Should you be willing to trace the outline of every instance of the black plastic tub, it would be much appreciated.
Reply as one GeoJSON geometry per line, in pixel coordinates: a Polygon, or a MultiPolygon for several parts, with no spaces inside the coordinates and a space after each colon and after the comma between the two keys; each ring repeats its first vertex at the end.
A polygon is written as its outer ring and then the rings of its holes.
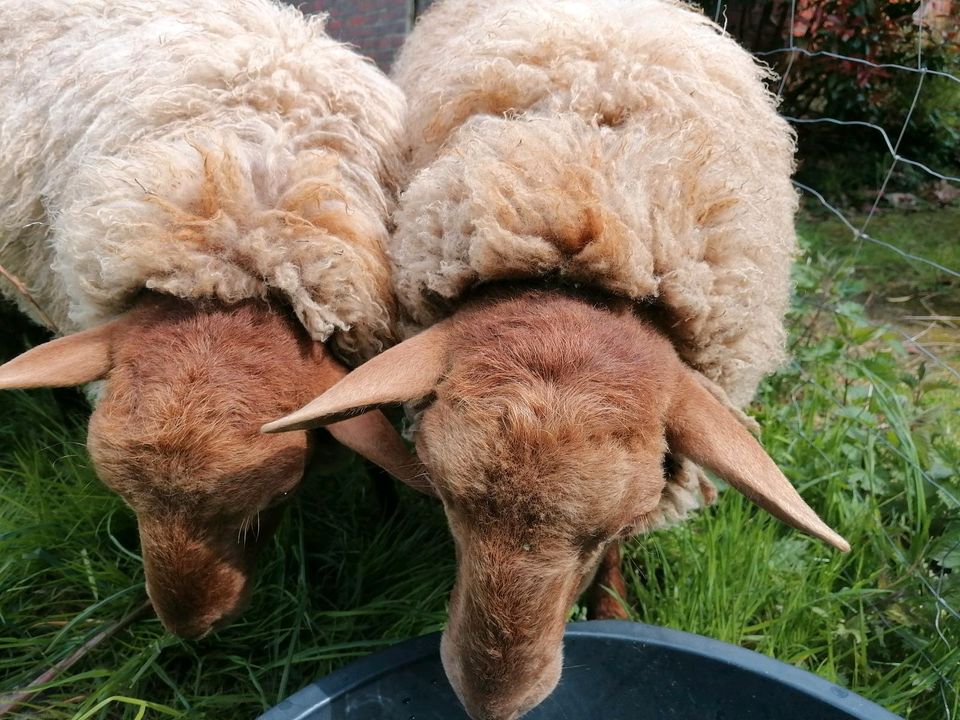
{"type": "MultiPolygon", "coordinates": [[[[897,716],[851,692],[807,672],[739,647],[696,635],[629,622],[607,621],[570,624],[565,635],[563,676],[555,692],[523,720],[900,720],[897,716]]],[[[260,720],[463,720],[467,717],[446,680],[439,657],[439,633],[405,642],[352,664],[304,688],[261,716],[260,720]]]]}

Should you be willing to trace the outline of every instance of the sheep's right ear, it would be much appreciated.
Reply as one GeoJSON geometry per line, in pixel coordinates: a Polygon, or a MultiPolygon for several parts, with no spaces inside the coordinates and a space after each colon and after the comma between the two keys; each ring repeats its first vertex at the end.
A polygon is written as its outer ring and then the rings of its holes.
{"type": "Polygon", "coordinates": [[[299,410],[284,417],[264,425],[260,430],[267,433],[313,428],[332,423],[385,405],[423,398],[431,393],[445,370],[451,341],[450,322],[443,322],[393,347],[357,368],[321,395],[299,410]]]}
{"type": "Polygon", "coordinates": [[[126,323],[126,318],[120,318],[105,324],[42,344],[20,355],[0,367],[0,389],[20,389],[44,387],[63,387],[79,385],[103,378],[111,368],[111,347],[114,339],[126,323]]]}
{"type": "Polygon", "coordinates": [[[772,460],[736,417],[727,410],[691,372],[684,369],[679,372],[677,392],[666,422],[667,440],[669,447],[699,464],[714,471],[753,502],[784,522],[825,541],[843,552],[851,550],[848,542],[826,525],[801,497],[772,460]]]}

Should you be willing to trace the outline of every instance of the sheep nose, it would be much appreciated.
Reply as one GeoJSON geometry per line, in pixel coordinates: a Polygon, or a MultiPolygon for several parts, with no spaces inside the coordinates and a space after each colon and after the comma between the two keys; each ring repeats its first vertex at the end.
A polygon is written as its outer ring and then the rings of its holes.
{"type": "Polygon", "coordinates": [[[540,702],[542,698],[537,697],[535,698],[527,698],[520,702],[514,703],[506,707],[502,704],[498,703],[499,707],[495,710],[465,704],[464,706],[471,720],[516,720],[530,710],[540,702]]]}
{"type": "Polygon", "coordinates": [[[451,681],[471,720],[517,720],[545,699],[557,684],[560,673],[560,662],[555,662],[548,665],[534,683],[526,688],[501,687],[494,691],[484,688],[468,688],[461,685],[464,674],[458,673],[451,681]]]}
{"type": "Polygon", "coordinates": [[[472,710],[467,707],[467,712],[471,719],[472,720],[517,720],[520,716],[520,711],[496,712],[485,712],[482,710],[472,710]]]}
{"type": "Polygon", "coordinates": [[[516,720],[540,703],[553,691],[559,680],[562,667],[562,650],[558,649],[552,657],[530,656],[501,657],[501,662],[516,670],[508,672],[486,672],[466,661],[468,657],[460,651],[460,643],[455,641],[449,626],[441,638],[441,659],[449,681],[459,699],[472,720],[516,720]]]}
{"type": "Polygon", "coordinates": [[[211,633],[229,624],[230,618],[226,614],[222,614],[213,619],[207,618],[179,618],[175,619],[164,616],[158,612],[161,621],[168,631],[181,638],[193,641],[202,639],[211,633]]]}
{"type": "Polygon", "coordinates": [[[156,597],[149,582],[148,591],[154,610],[164,626],[170,633],[187,640],[198,640],[228,625],[241,611],[246,602],[240,602],[227,607],[195,602],[193,598],[187,598],[188,602],[183,602],[178,598],[156,597]]]}
{"type": "Polygon", "coordinates": [[[183,624],[163,623],[169,632],[183,639],[193,641],[202,639],[211,632],[212,626],[206,625],[189,625],[183,624]]]}

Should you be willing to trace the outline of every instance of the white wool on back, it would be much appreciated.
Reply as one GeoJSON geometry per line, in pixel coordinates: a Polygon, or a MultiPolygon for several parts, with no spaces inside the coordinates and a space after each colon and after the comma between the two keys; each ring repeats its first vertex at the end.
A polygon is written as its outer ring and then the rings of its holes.
{"type": "Polygon", "coordinates": [[[669,334],[682,358],[724,389],[736,407],[748,403],[760,379],[783,360],[783,319],[790,293],[789,270],[795,250],[793,219],[798,200],[792,185],[794,138],[763,83],[769,73],[701,13],[669,0],[444,0],[426,13],[408,40],[395,67],[393,76],[407,95],[405,190],[395,217],[396,229],[390,248],[398,297],[405,315],[425,326],[450,313],[469,289],[488,281],[551,277],[562,283],[588,284],[657,307],[666,315],[669,334]]]}
{"type": "MultiPolygon", "coordinates": [[[[90,326],[124,311],[138,291],[148,288],[187,298],[215,298],[228,302],[255,297],[274,297],[289,303],[315,340],[332,340],[342,356],[355,361],[376,353],[391,336],[394,308],[385,248],[388,213],[404,104],[402,95],[374,66],[324,34],[323,17],[305,19],[298,10],[263,0],[0,0],[0,263],[24,281],[37,301],[64,331],[90,326]]],[[[2,279],[0,288],[31,314],[32,310],[2,279]]]]}

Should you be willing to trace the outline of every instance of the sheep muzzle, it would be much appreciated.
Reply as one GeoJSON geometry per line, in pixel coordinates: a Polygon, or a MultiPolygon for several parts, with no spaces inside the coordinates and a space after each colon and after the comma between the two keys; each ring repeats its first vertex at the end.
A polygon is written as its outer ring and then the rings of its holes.
{"type": "Polygon", "coordinates": [[[278,510],[261,513],[260,524],[254,537],[245,537],[242,529],[227,525],[214,527],[193,523],[181,516],[156,519],[138,518],[148,594],[158,616],[169,631],[185,639],[198,639],[225,625],[242,611],[248,603],[252,584],[257,546],[273,532],[281,514],[278,510]]]}
{"type": "Polygon", "coordinates": [[[476,548],[461,547],[460,571],[451,599],[448,625],[441,641],[441,657],[447,677],[472,720],[514,720],[544,700],[556,687],[562,669],[562,641],[566,618],[579,586],[579,576],[560,572],[543,573],[543,563],[533,558],[493,558],[476,548]]]}

